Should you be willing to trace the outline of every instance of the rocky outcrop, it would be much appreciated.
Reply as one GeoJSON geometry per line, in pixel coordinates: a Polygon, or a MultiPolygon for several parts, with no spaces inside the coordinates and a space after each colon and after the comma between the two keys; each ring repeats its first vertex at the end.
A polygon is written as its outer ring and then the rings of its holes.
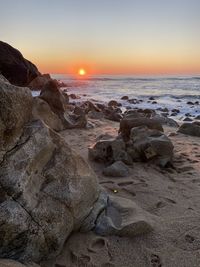
{"type": "MultiPolygon", "coordinates": [[[[93,146],[89,148],[89,159],[103,162],[109,164],[116,163],[119,161],[121,161],[128,165],[135,161],[150,162],[154,163],[162,167],[172,164],[173,152],[173,145],[170,139],[162,132],[155,129],[151,129],[146,126],[142,126],[138,127],[134,127],[130,129],[130,132],[126,139],[121,139],[120,135],[118,138],[106,140],[100,140],[96,142],[93,146]]],[[[112,172],[114,172],[116,177],[117,175],[118,177],[115,165],[111,165],[104,170],[104,173],[112,176],[112,172]]]]}
{"type": "Polygon", "coordinates": [[[11,83],[18,86],[26,86],[35,78],[40,75],[40,74],[36,66],[26,59],[23,56],[19,51],[8,44],[4,42],[0,41],[0,73],[11,83]]]}
{"type": "MultiPolygon", "coordinates": [[[[57,131],[65,129],[78,128],[85,128],[87,125],[87,120],[85,112],[79,107],[75,108],[73,113],[69,112],[68,108],[69,98],[63,95],[62,91],[60,90],[56,81],[52,80],[48,81],[42,90],[39,97],[40,98],[46,102],[50,108],[52,113],[48,113],[47,107],[45,107],[45,111],[43,113],[35,111],[35,114],[38,114],[40,119],[41,119],[51,127],[52,123],[54,125],[53,129],[57,130],[57,131]],[[58,118],[57,123],[57,125],[54,121],[54,118],[58,118]],[[50,116],[49,118],[48,120],[48,116],[50,116]],[[51,124],[48,123],[50,122],[51,124]]],[[[44,109],[44,104],[43,107],[44,109]]]]}
{"type": "Polygon", "coordinates": [[[178,132],[188,135],[200,137],[200,125],[196,122],[192,122],[194,123],[183,123],[180,127],[178,131],[178,132]]]}

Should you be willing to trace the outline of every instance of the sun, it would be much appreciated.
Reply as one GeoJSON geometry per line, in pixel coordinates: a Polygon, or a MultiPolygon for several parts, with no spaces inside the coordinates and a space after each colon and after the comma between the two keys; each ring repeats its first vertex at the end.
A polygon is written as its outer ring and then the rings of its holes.
{"type": "Polygon", "coordinates": [[[81,70],[80,68],[78,72],[80,76],[82,76],[86,75],[86,73],[85,69],[81,68],[81,70]]]}

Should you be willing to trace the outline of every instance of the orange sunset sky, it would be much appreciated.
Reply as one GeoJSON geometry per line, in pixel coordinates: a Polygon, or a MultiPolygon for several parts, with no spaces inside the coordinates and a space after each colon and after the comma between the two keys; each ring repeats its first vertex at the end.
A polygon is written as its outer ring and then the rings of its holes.
{"type": "Polygon", "coordinates": [[[90,74],[104,73],[109,74],[200,74],[200,0],[170,0],[166,1],[156,0],[104,0],[100,1],[92,0],[62,0],[56,1],[50,0],[36,1],[24,0],[9,0],[1,2],[0,16],[1,34],[1,40],[7,42],[21,51],[23,55],[37,65],[40,71],[46,73],[75,73],[80,68],[84,68],[90,74]]]}

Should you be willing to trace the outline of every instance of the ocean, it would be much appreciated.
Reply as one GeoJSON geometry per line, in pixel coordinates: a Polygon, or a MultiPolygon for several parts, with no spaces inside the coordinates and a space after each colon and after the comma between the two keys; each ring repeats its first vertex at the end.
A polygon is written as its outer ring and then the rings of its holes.
{"type": "Polygon", "coordinates": [[[154,76],[142,77],[119,75],[103,75],[93,76],[82,79],[78,79],[70,75],[56,74],[52,74],[51,76],[67,84],[66,90],[67,89],[69,93],[74,93],[80,95],[82,100],[92,100],[100,102],[107,102],[113,99],[119,101],[123,107],[153,108],[154,109],[167,107],[170,110],[179,108],[180,112],[176,117],[180,120],[184,118],[185,114],[189,113],[193,116],[200,115],[200,76],[187,76],[183,77],[179,76],[175,77],[163,76],[154,76]],[[134,98],[143,100],[143,102],[136,104],[131,104],[125,100],[121,100],[121,97],[126,95],[130,99],[134,98]],[[149,102],[149,97],[153,97],[155,98],[156,104],[152,104],[152,101],[149,102]],[[199,105],[187,104],[187,102],[195,102],[199,100],[199,105]]]}

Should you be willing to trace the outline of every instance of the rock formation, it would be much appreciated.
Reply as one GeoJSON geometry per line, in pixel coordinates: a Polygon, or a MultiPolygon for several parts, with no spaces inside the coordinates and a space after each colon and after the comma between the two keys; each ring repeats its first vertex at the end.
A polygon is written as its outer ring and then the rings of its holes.
{"type": "Polygon", "coordinates": [[[23,56],[19,51],[8,44],[4,42],[0,41],[0,73],[11,83],[15,85],[22,86],[26,86],[35,78],[40,75],[40,73],[35,65],[23,57],[23,56]]]}
{"type": "MultiPolygon", "coordinates": [[[[100,188],[95,174],[84,160],[72,150],[62,137],[41,121],[32,116],[32,106],[34,101],[28,88],[17,87],[4,80],[0,79],[0,164],[0,258],[7,258],[24,262],[39,262],[56,256],[62,249],[64,243],[73,231],[88,231],[92,230],[101,235],[116,234],[124,236],[130,236],[151,231],[154,218],[135,205],[135,203],[129,200],[110,196],[100,188]]],[[[50,108],[58,116],[64,112],[64,99],[55,91],[55,100],[49,92],[43,92],[43,97],[47,102],[43,100],[36,100],[38,106],[45,106],[39,111],[42,113],[50,108]]],[[[112,156],[112,160],[120,160],[125,152],[125,143],[121,140],[115,140],[110,143],[111,149],[107,151],[112,156]]],[[[25,265],[7,260],[0,260],[1,266],[31,267],[38,266],[33,264],[25,265]]]]}
{"type": "Polygon", "coordinates": [[[180,127],[178,131],[178,132],[189,135],[194,136],[200,137],[200,123],[198,122],[195,122],[191,123],[183,123],[180,127]]]}

